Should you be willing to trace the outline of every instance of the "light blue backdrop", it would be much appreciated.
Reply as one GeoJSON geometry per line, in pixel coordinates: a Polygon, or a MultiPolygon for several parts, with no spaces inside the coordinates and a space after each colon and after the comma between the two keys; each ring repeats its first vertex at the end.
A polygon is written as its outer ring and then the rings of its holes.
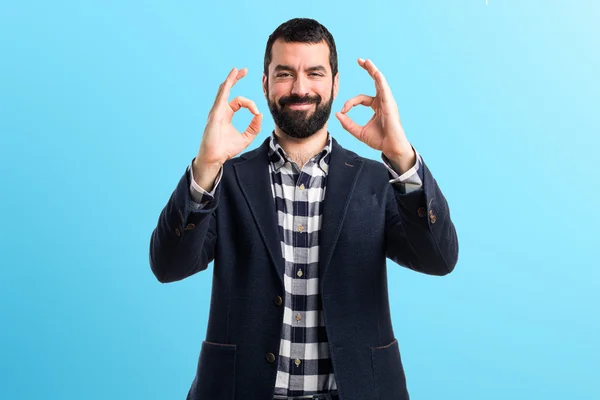
{"type": "MultiPolygon", "coordinates": [[[[149,238],[161,210],[199,144],[207,114],[219,85],[232,67],[249,67],[249,73],[231,93],[254,99],[266,117],[256,147],[274,127],[259,85],[266,37],[282,22],[297,15],[316,18],[330,29],[338,44],[341,89],[334,110],[355,94],[373,93],[371,78],[355,63],[358,57],[372,58],[389,80],[410,140],[425,158],[448,199],[460,239],[460,259],[455,273],[443,278],[421,275],[390,264],[391,296],[394,325],[405,364],[410,393],[414,399],[600,399],[600,263],[597,256],[600,233],[598,162],[599,133],[600,7],[597,1],[485,0],[453,1],[283,2],[117,1],[19,1],[0,4],[0,201],[2,213],[0,249],[0,399],[184,399],[192,379],[207,320],[211,273],[205,272],[178,283],[162,285],[152,276],[148,261],[149,238]]],[[[329,130],[345,146],[376,160],[380,155],[354,139],[332,117],[329,130]]],[[[350,115],[364,123],[370,113],[354,109],[350,115]]],[[[241,129],[250,119],[247,112],[234,122],[241,129]]]]}

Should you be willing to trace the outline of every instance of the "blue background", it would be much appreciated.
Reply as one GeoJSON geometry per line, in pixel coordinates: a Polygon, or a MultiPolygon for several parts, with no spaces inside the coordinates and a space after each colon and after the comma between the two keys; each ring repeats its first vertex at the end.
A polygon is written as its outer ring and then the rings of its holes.
{"type": "MultiPolygon", "coordinates": [[[[211,279],[210,271],[165,286],[155,281],[148,264],[149,239],[160,212],[199,145],[206,118],[218,86],[232,67],[249,67],[249,73],[231,92],[254,99],[265,116],[262,132],[251,148],[263,141],[274,127],[260,85],[266,37],[283,21],[298,16],[315,17],[332,31],[338,45],[341,87],[334,111],[353,95],[374,92],[372,81],[356,62],[357,57],[372,58],[388,80],[397,101],[407,135],[429,165],[448,199],[461,242],[460,260],[454,273],[442,278],[423,275],[390,264],[389,277],[394,325],[401,349],[412,399],[599,399],[600,303],[598,179],[600,35],[600,5],[597,1],[485,0],[457,1],[281,2],[224,2],[218,5],[195,1],[20,1],[0,4],[0,172],[2,223],[0,246],[0,399],[184,399],[194,375],[199,350],[206,328],[211,279]]],[[[369,158],[379,159],[379,154],[356,140],[332,116],[329,129],[342,144],[369,158]]],[[[354,109],[350,115],[361,123],[369,119],[369,111],[354,109]]],[[[251,120],[246,110],[234,122],[241,129],[251,120]]]]}

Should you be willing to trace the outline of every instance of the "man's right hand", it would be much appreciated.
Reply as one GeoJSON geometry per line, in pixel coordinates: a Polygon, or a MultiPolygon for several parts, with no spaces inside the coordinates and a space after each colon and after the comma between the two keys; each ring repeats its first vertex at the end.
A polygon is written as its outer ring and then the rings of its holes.
{"type": "Polygon", "coordinates": [[[207,124],[203,135],[198,153],[193,162],[193,174],[195,182],[206,191],[211,191],[222,165],[229,159],[236,156],[249,146],[261,129],[262,115],[258,110],[256,104],[252,101],[243,97],[237,97],[229,103],[228,99],[231,89],[235,83],[247,74],[247,68],[239,69],[233,68],[225,81],[221,84],[212,108],[209,114],[207,124]],[[246,130],[242,133],[238,132],[232,123],[233,114],[242,108],[248,109],[254,116],[246,130]]]}

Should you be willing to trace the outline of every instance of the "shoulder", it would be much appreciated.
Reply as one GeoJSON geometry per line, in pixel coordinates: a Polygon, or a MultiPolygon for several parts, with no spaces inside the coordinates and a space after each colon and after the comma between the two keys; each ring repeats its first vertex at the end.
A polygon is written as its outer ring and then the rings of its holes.
{"type": "Polygon", "coordinates": [[[381,160],[376,160],[364,157],[360,155],[355,152],[344,147],[334,139],[333,152],[337,152],[342,154],[345,162],[350,163],[355,162],[361,165],[362,173],[372,176],[376,176],[388,179],[388,172],[386,167],[381,160]]]}

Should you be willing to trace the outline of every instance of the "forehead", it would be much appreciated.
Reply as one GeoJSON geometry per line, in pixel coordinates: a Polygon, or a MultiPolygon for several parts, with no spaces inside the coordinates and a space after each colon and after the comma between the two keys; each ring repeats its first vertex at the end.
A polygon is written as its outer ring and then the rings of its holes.
{"type": "Polygon", "coordinates": [[[330,53],[328,45],[324,41],[317,43],[308,43],[288,42],[278,39],[273,43],[271,62],[269,66],[269,71],[273,71],[273,68],[278,65],[286,65],[297,69],[308,68],[320,65],[324,67],[331,73],[329,59],[330,53]]]}

